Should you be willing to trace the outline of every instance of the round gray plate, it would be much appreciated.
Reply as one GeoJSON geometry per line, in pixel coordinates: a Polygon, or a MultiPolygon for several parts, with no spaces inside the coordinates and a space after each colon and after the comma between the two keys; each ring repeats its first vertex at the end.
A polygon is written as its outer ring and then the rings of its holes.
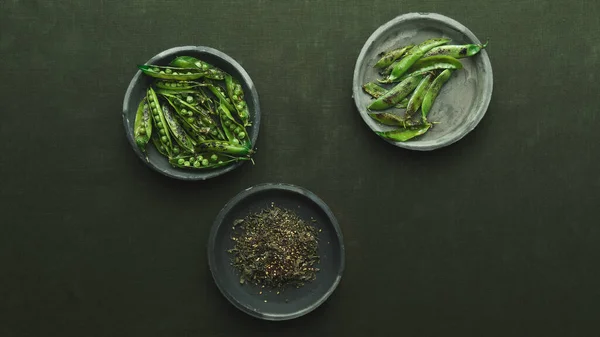
{"type": "MultiPolygon", "coordinates": [[[[154,80],[148,76],[143,75],[139,70],[132,79],[124,97],[122,117],[127,137],[133,149],[139,158],[150,167],[163,175],[182,180],[204,180],[218,176],[230,171],[242,165],[245,160],[228,166],[210,170],[188,170],[172,167],[166,158],[159,153],[151,142],[147,147],[147,160],[135,143],[133,132],[135,117],[139,103],[146,94],[147,89],[154,80]]],[[[178,56],[192,56],[207,62],[227,72],[240,81],[245,94],[246,101],[248,105],[252,125],[249,129],[249,134],[253,144],[255,144],[258,136],[260,123],[260,110],[258,94],[254,84],[249,76],[239,63],[229,56],[213,48],[201,46],[184,46],[168,49],[149,59],[145,64],[166,65],[178,56]]]]}
{"type": "MultiPolygon", "coordinates": [[[[486,51],[482,50],[479,54],[470,58],[461,59],[464,69],[456,71],[440,92],[428,116],[430,121],[439,123],[423,136],[406,142],[389,142],[395,145],[407,149],[424,151],[437,149],[451,144],[459,140],[476,127],[484,115],[491,99],[493,84],[492,67],[486,51]]],[[[378,53],[408,44],[417,44],[427,39],[437,37],[446,37],[452,39],[451,44],[477,44],[481,43],[470,30],[455,20],[439,14],[429,13],[408,13],[400,16],[379,27],[369,38],[362,49],[356,63],[353,80],[353,97],[358,110],[366,124],[374,131],[386,131],[394,128],[379,124],[368,116],[367,107],[372,100],[370,96],[363,92],[362,85],[381,77],[373,66],[379,58],[378,53]]]]}
{"type": "Polygon", "coordinates": [[[309,313],[323,303],[333,292],[339,283],[345,266],[345,252],[341,230],[335,217],[327,205],[313,193],[301,187],[284,184],[263,184],[246,189],[229,201],[217,216],[211,229],[207,250],[210,269],[217,286],[225,297],[237,308],[248,314],[261,319],[277,321],[293,319],[309,313]],[[270,206],[272,202],[277,206],[293,210],[303,219],[307,221],[316,220],[316,225],[321,231],[319,235],[319,247],[320,263],[316,266],[320,269],[315,280],[300,288],[287,288],[278,295],[275,291],[260,288],[249,283],[239,284],[240,276],[231,265],[231,256],[227,251],[234,247],[231,238],[233,221],[244,217],[250,213],[257,212],[270,206]]]}

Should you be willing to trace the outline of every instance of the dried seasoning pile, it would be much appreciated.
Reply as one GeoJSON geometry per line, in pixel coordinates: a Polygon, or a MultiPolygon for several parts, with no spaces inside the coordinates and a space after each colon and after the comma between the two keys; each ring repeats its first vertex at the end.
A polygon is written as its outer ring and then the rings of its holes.
{"type": "Polygon", "coordinates": [[[287,286],[301,287],[307,282],[314,280],[319,269],[314,266],[319,263],[318,246],[318,229],[310,223],[303,220],[293,211],[277,207],[273,203],[270,207],[257,213],[250,214],[243,219],[235,220],[232,239],[235,243],[234,248],[228,251],[232,256],[232,265],[240,272],[240,283],[250,282],[256,285],[272,288],[279,288],[287,286]]]}

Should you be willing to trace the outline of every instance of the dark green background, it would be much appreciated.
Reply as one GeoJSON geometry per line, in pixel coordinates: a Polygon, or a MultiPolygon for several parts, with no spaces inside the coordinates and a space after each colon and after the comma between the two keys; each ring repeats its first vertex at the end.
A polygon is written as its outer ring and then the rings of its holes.
{"type": "Polygon", "coordinates": [[[599,131],[600,5],[594,1],[351,0],[307,1],[47,1],[1,0],[0,5],[0,131],[1,220],[0,231],[0,336],[361,336],[597,336],[600,311],[599,131]],[[475,131],[453,146],[430,153],[415,153],[390,146],[371,133],[358,114],[351,97],[352,71],[361,46],[377,27],[400,14],[417,11],[439,12],[463,23],[481,39],[490,38],[489,53],[494,71],[494,91],[489,110],[475,131]],[[273,323],[256,320],[236,310],[219,294],[208,271],[205,246],[211,221],[227,200],[246,187],[263,182],[293,183],[308,188],[324,199],[339,219],[345,236],[347,267],[341,285],[327,303],[306,317],[290,322],[273,323]],[[121,117],[122,98],[137,64],[170,47],[191,44],[211,46],[231,55],[249,72],[259,91],[263,115],[255,166],[247,165],[227,175],[204,183],[181,182],[164,177],[146,167],[134,154],[124,135],[121,117]]]}

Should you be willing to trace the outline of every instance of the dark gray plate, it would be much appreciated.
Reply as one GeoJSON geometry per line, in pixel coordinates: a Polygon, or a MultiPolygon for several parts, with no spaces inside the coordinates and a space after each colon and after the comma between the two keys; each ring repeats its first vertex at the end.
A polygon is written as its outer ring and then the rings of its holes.
{"type": "MultiPolygon", "coordinates": [[[[131,81],[124,98],[122,116],[126,134],[133,149],[139,158],[150,167],[160,173],[173,178],[184,180],[204,180],[218,176],[230,171],[242,165],[244,161],[239,162],[228,166],[210,170],[186,170],[172,167],[166,158],[160,154],[151,143],[147,146],[148,160],[135,144],[133,132],[136,111],[140,101],[145,95],[148,87],[153,80],[149,77],[144,75],[139,70],[131,81]]],[[[192,56],[207,62],[224,70],[240,81],[246,97],[252,125],[249,129],[249,134],[253,144],[255,144],[258,136],[260,123],[260,110],[258,94],[254,84],[247,73],[237,61],[227,55],[213,48],[201,46],[184,46],[168,49],[149,59],[146,64],[166,65],[177,56],[192,56]]]]}
{"type": "MultiPolygon", "coordinates": [[[[456,72],[443,88],[435,102],[428,116],[429,120],[440,123],[421,137],[405,142],[389,142],[395,145],[407,149],[424,151],[437,149],[451,144],[459,140],[476,127],[486,112],[492,95],[493,83],[492,67],[487,53],[484,49],[476,56],[461,60],[464,68],[456,72]]],[[[446,37],[452,39],[451,44],[481,43],[470,30],[455,20],[439,14],[429,13],[408,13],[400,16],[379,27],[369,38],[362,49],[356,63],[353,81],[353,97],[358,110],[367,125],[374,131],[387,131],[393,128],[379,124],[369,117],[367,107],[372,99],[362,89],[362,84],[381,78],[373,66],[379,58],[377,54],[395,47],[410,44],[417,44],[427,39],[437,37],[446,37]]]]}
{"type": "Polygon", "coordinates": [[[317,308],[331,295],[339,283],[344,269],[345,261],[344,245],[341,231],[336,219],[326,204],[310,191],[296,186],[284,184],[263,184],[246,189],[229,201],[220,212],[215,220],[209,236],[208,249],[209,266],[216,284],[224,296],[239,309],[255,317],[267,320],[287,320],[302,316],[317,308]],[[319,249],[320,261],[317,279],[300,288],[287,288],[277,296],[276,291],[269,291],[247,283],[243,285],[239,282],[240,276],[231,265],[231,255],[226,251],[234,247],[231,238],[233,221],[244,217],[250,213],[259,211],[270,206],[273,201],[277,206],[295,210],[300,217],[308,221],[314,218],[319,229],[319,249]]]}

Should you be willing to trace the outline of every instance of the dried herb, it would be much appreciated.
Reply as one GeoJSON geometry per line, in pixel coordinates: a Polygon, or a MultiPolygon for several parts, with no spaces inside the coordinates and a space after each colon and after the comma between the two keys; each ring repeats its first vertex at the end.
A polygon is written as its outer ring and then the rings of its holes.
{"type": "Polygon", "coordinates": [[[242,219],[235,220],[233,225],[234,231],[231,239],[235,242],[234,247],[228,251],[232,255],[232,265],[240,272],[240,283],[250,282],[259,286],[274,288],[289,286],[301,287],[307,282],[314,280],[319,269],[314,266],[319,263],[318,248],[318,229],[300,218],[297,214],[290,210],[277,207],[271,203],[271,207],[249,215],[242,219]]]}

